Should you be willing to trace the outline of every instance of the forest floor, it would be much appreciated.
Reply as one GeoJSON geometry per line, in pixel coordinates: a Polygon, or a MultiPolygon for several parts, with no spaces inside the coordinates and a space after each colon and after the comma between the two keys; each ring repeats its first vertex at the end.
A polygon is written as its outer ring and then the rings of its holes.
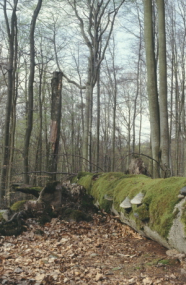
{"type": "Polygon", "coordinates": [[[0,284],[14,284],[18,285],[39,284],[47,285],[60,284],[69,284],[73,285],[80,284],[96,284],[101,285],[140,284],[144,285],[153,284],[186,284],[186,278],[185,261],[181,261],[176,258],[170,258],[166,253],[167,249],[153,241],[142,237],[127,226],[123,224],[115,217],[108,215],[101,215],[95,214],[92,222],[67,222],[56,218],[51,220],[51,222],[41,226],[33,219],[27,220],[28,230],[17,237],[0,237],[0,284]]]}

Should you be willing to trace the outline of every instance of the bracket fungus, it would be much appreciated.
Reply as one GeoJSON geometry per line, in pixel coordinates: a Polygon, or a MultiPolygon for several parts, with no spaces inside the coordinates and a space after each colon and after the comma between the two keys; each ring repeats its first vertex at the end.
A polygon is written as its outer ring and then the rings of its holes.
{"type": "Polygon", "coordinates": [[[129,198],[127,196],[120,205],[121,208],[127,209],[132,208],[132,206],[129,198]]]}
{"type": "Polygon", "coordinates": [[[140,192],[141,193],[139,193],[131,200],[131,204],[139,205],[142,204],[142,201],[144,197],[144,194],[140,192]]]}

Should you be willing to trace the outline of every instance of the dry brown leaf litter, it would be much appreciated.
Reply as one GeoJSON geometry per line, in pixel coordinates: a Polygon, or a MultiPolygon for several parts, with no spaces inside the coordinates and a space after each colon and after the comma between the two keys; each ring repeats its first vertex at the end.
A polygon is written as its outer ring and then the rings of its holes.
{"type": "Polygon", "coordinates": [[[166,256],[166,249],[152,241],[142,237],[127,226],[122,224],[114,217],[107,215],[104,220],[101,215],[94,215],[94,220],[92,223],[82,222],[78,223],[62,221],[58,219],[54,219],[43,227],[39,226],[35,220],[30,219],[28,222],[28,231],[17,237],[0,237],[0,284],[14,284],[19,285],[37,284],[35,285],[69,284],[73,285],[80,284],[100,284],[116,285],[123,284],[140,284],[144,285],[155,284],[186,284],[186,272],[184,268],[184,263],[166,256]]]}

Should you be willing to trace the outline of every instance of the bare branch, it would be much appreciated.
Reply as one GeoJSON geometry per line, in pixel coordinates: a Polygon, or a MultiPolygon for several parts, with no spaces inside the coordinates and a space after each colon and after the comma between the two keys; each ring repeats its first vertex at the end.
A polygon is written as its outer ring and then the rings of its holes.
{"type": "Polygon", "coordinates": [[[80,26],[81,32],[86,43],[90,50],[92,49],[92,47],[89,39],[85,32],[84,25],[84,23],[82,19],[79,15],[76,3],[76,0],[74,0],[74,5],[72,5],[72,4],[69,0],[69,3],[73,9],[78,20],[79,20],[79,24],[80,26]]]}
{"type": "Polygon", "coordinates": [[[71,83],[78,87],[80,89],[86,89],[86,86],[82,86],[80,85],[76,82],[70,79],[63,73],[63,75],[66,79],[68,82],[69,83],[71,83]]]}

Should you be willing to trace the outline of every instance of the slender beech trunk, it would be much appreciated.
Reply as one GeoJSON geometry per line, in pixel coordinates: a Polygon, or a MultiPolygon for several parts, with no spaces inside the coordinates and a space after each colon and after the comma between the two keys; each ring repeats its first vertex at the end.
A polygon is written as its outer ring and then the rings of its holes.
{"type": "MultiPolygon", "coordinates": [[[[145,45],[146,53],[147,75],[147,87],[149,103],[150,119],[151,132],[152,154],[153,159],[159,162],[160,140],[160,128],[159,115],[158,94],[157,92],[156,67],[154,49],[154,37],[153,33],[152,12],[152,0],[144,0],[144,27],[145,45]]],[[[153,178],[159,177],[159,168],[157,163],[153,160],[153,178]]]]}
{"type": "Polygon", "coordinates": [[[158,27],[159,49],[159,98],[160,120],[160,143],[161,159],[161,163],[164,169],[169,169],[170,165],[169,164],[169,133],[168,120],[167,99],[167,71],[166,50],[166,42],[165,21],[165,7],[164,0],[157,0],[158,20],[158,27]]]}
{"type": "Polygon", "coordinates": [[[178,176],[179,172],[179,93],[178,78],[177,55],[175,54],[174,70],[175,84],[175,145],[176,157],[175,162],[176,160],[175,167],[175,175],[178,176]]]}
{"type": "Polygon", "coordinates": [[[135,98],[134,99],[134,104],[133,121],[133,135],[132,148],[132,152],[135,153],[136,134],[135,129],[136,117],[137,101],[139,95],[139,91],[140,87],[139,85],[140,77],[139,79],[140,75],[140,61],[141,45],[141,41],[140,39],[139,52],[138,56],[137,71],[137,77],[136,82],[137,82],[135,98]]]}
{"type": "Polygon", "coordinates": [[[112,139],[112,153],[111,170],[114,171],[115,171],[115,155],[116,151],[115,150],[116,134],[116,112],[117,96],[117,87],[116,76],[116,72],[114,64],[114,56],[113,59],[113,74],[114,78],[113,95],[114,98],[113,103],[113,122],[112,139]]]}
{"type": "Polygon", "coordinates": [[[8,169],[7,184],[6,186],[7,190],[6,197],[7,195],[8,204],[10,207],[10,192],[11,182],[12,172],[12,168],[14,157],[14,144],[15,140],[16,122],[16,108],[18,93],[18,72],[15,71],[17,71],[18,59],[18,44],[17,40],[18,36],[17,25],[17,19],[15,19],[15,32],[14,57],[13,68],[12,79],[13,83],[12,96],[12,106],[11,119],[11,123],[10,130],[11,128],[10,135],[10,153],[8,169]]]}
{"type": "MultiPolygon", "coordinates": [[[[88,159],[89,159],[90,155],[90,134],[91,113],[91,100],[93,91],[93,87],[91,84],[87,84],[86,87],[86,99],[85,116],[85,121],[83,139],[83,158],[88,159]]],[[[83,161],[83,169],[87,171],[88,169],[89,171],[89,164],[87,160],[83,161]]]]}
{"type": "Polygon", "coordinates": [[[126,165],[126,169],[129,169],[130,161],[131,145],[131,112],[130,105],[128,111],[129,116],[127,126],[127,132],[128,130],[127,139],[127,156],[126,165]]]}
{"type": "Polygon", "coordinates": [[[14,68],[14,60],[15,52],[14,47],[15,42],[16,26],[17,19],[16,12],[18,1],[18,0],[14,1],[14,5],[12,11],[11,19],[11,23],[9,24],[7,13],[7,5],[6,7],[7,2],[8,1],[4,0],[3,8],[6,25],[7,32],[8,36],[8,46],[9,50],[8,67],[8,89],[7,96],[6,109],[5,120],[4,139],[3,150],[2,163],[1,170],[0,191],[0,201],[2,200],[4,195],[5,195],[5,191],[7,184],[8,172],[11,165],[9,165],[10,159],[10,134],[12,130],[10,129],[10,125],[12,113],[12,107],[14,90],[14,81],[13,83],[15,71],[14,68]]]}
{"type": "Polygon", "coordinates": [[[39,98],[38,97],[39,111],[39,119],[38,128],[39,126],[37,141],[37,146],[35,154],[36,155],[35,160],[35,171],[39,171],[38,178],[36,174],[35,176],[33,184],[33,185],[37,185],[41,186],[42,184],[42,179],[41,175],[42,167],[42,155],[43,143],[42,138],[43,120],[43,111],[42,100],[42,96],[44,92],[44,84],[43,79],[45,75],[43,75],[47,72],[44,69],[43,61],[42,64],[40,68],[39,69],[39,88],[38,92],[39,98]]]}
{"type": "Polygon", "coordinates": [[[28,88],[28,94],[27,115],[27,123],[25,135],[24,148],[24,182],[28,184],[29,184],[29,177],[28,173],[29,167],[29,153],[30,139],[32,131],[33,123],[33,86],[34,82],[35,66],[35,41],[34,37],[36,22],[42,4],[42,0],[38,0],[38,2],[33,14],[30,29],[30,34],[29,38],[30,42],[30,70],[28,88]]]}
{"type": "Polygon", "coordinates": [[[100,93],[101,95],[100,88],[100,68],[98,71],[97,88],[97,133],[96,150],[96,159],[97,169],[96,168],[97,172],[99,168],[100,154],[100,93]]]}
{"type": "MultiPolygon", "coordinates": [[[[73,173],[75,168],[75,118],[74,101],[73,94],[72,92],[72,96],[71,98],[72,102],[71,111],[71,160],[70,158],[71,162],[71,173],[73,173]]],[[[72,91],[73,93],[73,90],[72,91]]]]}

